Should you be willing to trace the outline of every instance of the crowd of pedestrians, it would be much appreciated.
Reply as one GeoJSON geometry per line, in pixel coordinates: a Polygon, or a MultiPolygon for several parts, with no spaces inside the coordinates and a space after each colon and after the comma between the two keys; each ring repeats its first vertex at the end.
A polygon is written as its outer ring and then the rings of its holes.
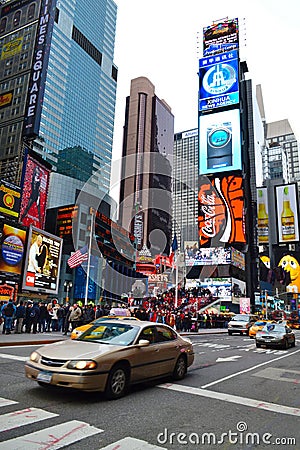
{"type": "MultiPolygon", "coordinates": [[[[16,304],[12,301],[4,302],[0,305],[0,321],[2,329],[2,334],[21,333],[32,333],[61,332],[65,334],[82,325],[87,324],[100,317],[105,316],[110,314],[111,306],[108,304],[95,306],[92,302],[85,306],[80,302],[73,304],[63,304],[54,299],[48,303],[28,301],[21,301],[16,304]]],[[[151,297],[141,300],[135,304],[127,305],[130,314],[141,320],[148,320],[153,322],[164,323],[168,324],[178,331],[188,332],[193,331],[197,331],[202,328],[226,328],[230,318],[230,314],[218,314],[199,311],[199,305],[192,299],[181,296],[179,306],[175,307],[175,301],[174,290],[169,291],[156,297],[151,297]]]]}

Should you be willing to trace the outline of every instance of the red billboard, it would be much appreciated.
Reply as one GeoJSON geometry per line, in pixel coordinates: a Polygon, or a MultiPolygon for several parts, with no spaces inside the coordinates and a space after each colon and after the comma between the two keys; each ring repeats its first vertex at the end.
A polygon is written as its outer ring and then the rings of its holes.
{"type": "Polygon", "coordinates": [[[50,169],[27,153],[24,159],[22,179],[22,195],[19,219],[20,223],[27,226],[33,225],[44,230],[49,181],[50,175],[50,169]]]}
{"type": "Polygon", "coordinates": [[[199,247],[218,247],[230,242],[232,244],[237,243],[246,244],[244,208],[244,201],[243,178],[240,176],[230,175],[222,177],[214,177],[211,181],[206,177],[199,177],[199,191],[198,198],[199,204],[198,216],[199,232],[199,247]]]}

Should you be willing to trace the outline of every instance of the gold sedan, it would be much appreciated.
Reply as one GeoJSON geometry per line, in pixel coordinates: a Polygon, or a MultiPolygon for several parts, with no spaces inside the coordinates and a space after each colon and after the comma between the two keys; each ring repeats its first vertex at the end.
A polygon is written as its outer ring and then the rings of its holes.
{"type": "Polygon", "coordinates": [[[113,399],[121,397],[127,392],[129,385],[170,375],[175,380],[180,380],[184,378],[188,367],[194,362],[194,353],[192,344],[190,340],[182,337],[172,328],[167,325],[149,322],[131,320],[108,320],[92,326],[75,340],[62,341],[42,347],[32,353],[29,360],[25,364],[25,373],[28,378],[37,382],[44,387],[52,385],[89,391],[98,391],[105,392],[106,397],[113,399]]]}

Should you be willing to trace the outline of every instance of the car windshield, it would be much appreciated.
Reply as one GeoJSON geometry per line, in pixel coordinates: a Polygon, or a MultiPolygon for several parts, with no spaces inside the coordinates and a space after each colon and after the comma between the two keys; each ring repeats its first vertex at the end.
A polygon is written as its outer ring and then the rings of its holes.
{"type": "Polygon", "coordinates": [[[276,324],[268,323],[270,324],[265,325],[265,328],[264,326],[263,331],[272,332],[276,332],[285,333],[286,331],[284,326],[276,324]]]}
{"type": "Polygon", "coordinates": [[[258,321],[253,325],[258,326],[262,326],[266,325],[267,322],[265,321],[258,321]]]}
{"type": "Polygon", "coordinates": [[[127,346],[132,344],[137,335],[139,331],[139,327],[135,327],[130,324],[126,324],[108,321],[109,322],[101,322],[92,326],[78,337],[76,340],[89,342],[102,343],[116,345],[127,346]]]}
{"type": "Polygon", "coordinates": [[[248,315],[238,314],[232,318],[232,321],[243,321],[248,322],[249,318],[249,316],[248,315]]]}

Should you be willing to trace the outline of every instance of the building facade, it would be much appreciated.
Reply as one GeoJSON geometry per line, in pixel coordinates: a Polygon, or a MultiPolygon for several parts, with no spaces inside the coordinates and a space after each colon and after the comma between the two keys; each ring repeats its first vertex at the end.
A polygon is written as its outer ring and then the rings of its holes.
{"type": "MultiPolygon", "coordinates": [[[[1,6],[0,45],[2,49],[0,64],[0,94],[1,98],[0,129],[1,154],[0,159],[0,178],[9,178],[11,182],[19,183],[22,152],[25,142],[51,164],[56,171],[59,152],[71,148],[80,148],[94,156],[91,175],[101,171],[99,179],[103,189],[109,190],[117,77],[117,69],[113,61],[117,8],[113,0],[61,0],[57,2],[53,0],[12,0],[1,6]],[[47,45],[41,48],[41,33],[46,30],[43,40],[47,45]]],[[[79,164],[77,172],[79,177],[81,168],[79,164]]]]}
{"type": "Polygon", "coordinates": [[[126,100],[125,123],[124,127],[121,174],[120,201],[120,211],[119,218],[123,227],[134,232],[137,251],[141,250],[144,244],[149,248],[152,254],[169,254],[172,231],[172,164],[174,129],[174,118],[170,108],[164,100],[160,100],[155,94],[155,87],[146,77],[140,77],[131,81],[130,95],[126,100]]]}

